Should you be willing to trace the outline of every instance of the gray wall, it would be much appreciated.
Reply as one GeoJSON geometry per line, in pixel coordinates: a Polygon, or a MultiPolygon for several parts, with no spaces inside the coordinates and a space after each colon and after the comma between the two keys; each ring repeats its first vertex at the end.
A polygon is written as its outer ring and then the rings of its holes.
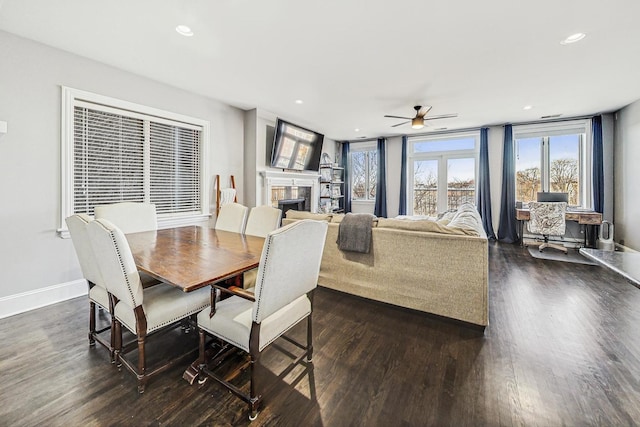
{"type": "MultiPolygon", "coordinates": [[[[243,112],[220,102],[196,95],[59,50],[0,31],[0,51],[3,55],[0,70],[0,120],[8,122],[8,133],[0,138],[0,198],[2,205],[0,212],[0,298],[31,291],[80,279],[81,275],[71,240],[58,237],[56,232],[60,219],[60,125],[61,85],[67,86],[210,121],[211,127],[209,170],[211,174],[210,185],[216,173],[226,176],[234,174],[239,182],[239,194],[242,198],[243,146],[243,112]]],[[[211,200],[216,201],[210,187],[211,200]]]]}
{"type": "Polygon", "coordinates": [[[616,242],[622,243],[626,246],[640,251],[640,192],[639,188],[640,174],[640,101],[636,101],[618,112],[615,125],[614,162],[614,222],[615,228],[614,235],[616,242]]]}

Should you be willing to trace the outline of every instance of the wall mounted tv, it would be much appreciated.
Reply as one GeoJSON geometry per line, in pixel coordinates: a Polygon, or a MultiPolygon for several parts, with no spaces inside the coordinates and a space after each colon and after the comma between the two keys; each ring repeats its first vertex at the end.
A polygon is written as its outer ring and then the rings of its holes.
{"type": "Polygon", "coordinates": [[[278,118],[275,130],[273,148],[271,158],[271,167],[292,170],[303,170],[318,171],[320,160],[324,135],[285,121],[278,118]]]}

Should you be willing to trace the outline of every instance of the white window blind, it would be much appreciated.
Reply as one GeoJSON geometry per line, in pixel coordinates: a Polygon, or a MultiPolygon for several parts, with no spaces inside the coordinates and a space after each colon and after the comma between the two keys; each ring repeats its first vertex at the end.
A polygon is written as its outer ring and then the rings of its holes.
{"type": "Polygon", "coordinates": [[[203,160],[206,156],[206,141],[208,134],[209,122],[68,88],[63,88],[62,189],[62,213],[61,236],[67,237],[64,218],[75,213],[85,213],[93,216],[95,206],[126,201],[152,203],[156,205],[159,221],[170,226],[198,222],[208,217],[208,198],[204,180],[207,174],[203,160]]]}
{"type": "Polygon", "coordinates": [[[150,122],[150,170],[151,176],[150,201],[155,204],[159,214],[166,213],[177,213],[199,211],[201,207],[199,174],[200,166],[200,156],[199,152],[201,131],[189,129],[158,123],[150,122]]]}
{"type": "Polygon", "coordinates": [[[144,202],[144,124],[142,120],[76,106],[74,110],[73,184],[73,212],[93,215],[94,206],[125,201],[144,202]]]}

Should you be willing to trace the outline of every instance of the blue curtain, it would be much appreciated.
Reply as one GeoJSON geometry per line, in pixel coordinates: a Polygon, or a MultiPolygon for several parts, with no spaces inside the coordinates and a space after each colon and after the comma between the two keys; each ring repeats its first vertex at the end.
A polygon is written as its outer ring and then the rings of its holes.
{"type": "Polygon", "coordinates": [[[386,188],[386,138],[379,138],[377,142],[377,178],[374,216],[387,218],[386,188]]]}
{"type": "Polygon", "coordinates": [[[399,215],[406,215],[407,211],[407,150],[407,137],[406,135],[402,137],[401,169],[400,185],[399,206],[399,210],[398,208],[399,215]]]}
{"type": "Polygon", "coordinates": [[[488,238],[494,240],[495,236],[492,223],[491,207],[490,184],[488,150],[488,128],[481,128],[480,135],[479,171],[478,175],[477,198],[476,205],[482,219],[484,229],[488,238]]]}
{"type": "Polygon", "coordinates": [[[503,164],[502,183],[501,206],[498,233],[498,240],[507,243],[514,243],[518,241],[517,230],[517,222],[515,218],[515,167],[514,144],[512,133],[512,125],[505,125],[505,129],[503,151],[503,164]]]}
{"type": "Polygon", "coordinates": [[[594,210],[597,212],[603,213],[604,205],[604,183],[603,160],[603,145],[602,122],[602,116],[593,116],[592,121],[593,149],[593,168],[592,172],[593,176],[593,200],[594,210]]]}
{"type": "Polygon", "coordinates": [[[344,196],[343,200],[344,206],[344,213],[351,212],[351,185],[349,167],[348,169],[349,161],[349,142],[345,140],[342,144],[342,165],[344,168],[343,178],[344,182],[344,196]]]}

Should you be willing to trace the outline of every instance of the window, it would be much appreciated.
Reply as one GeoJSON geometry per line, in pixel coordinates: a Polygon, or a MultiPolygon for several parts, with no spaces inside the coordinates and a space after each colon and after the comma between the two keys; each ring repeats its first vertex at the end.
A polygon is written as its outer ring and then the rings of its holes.
{"type": "Polygon", "coordinates": [[[409,200],[412,205],[407,207],[407,211],[414,215],[423,215],[434,216],[449,209],[454,209],[467,202],[475,203],[475,187],[477,170],[479,143],[479,133],[442,136],[409,138],[408,168],[409,178],[409,200]]]}
{"type": "MultiPolygon", "coordinates": [[[[158,214],[159,222],[193,219],[208,214],[208,200],[203,178],[206,174],[203,165],[205,142],[208,131],[208,123],[203,121],[68,88],[63,88],[63,130],[62,146],[63,157],[62,220],[73,213],[93,214],[95,206],[125,201],[155,203],[158,214]]],[[[66,229],[62,224],[61,231],[66,229]]]]}
{"type": "Polygon", "coordinates": [[[586,165],[590,164],[589,148],[587,138],[588,121],[573,121],[553,124],[522,126],[514,128],[516,167],[516,200],[525,203],[537,200],[537,191],[568,193],[569,205],[587,207],[591,204],[590,191],[590,169],[586,165]]]}
{"type": "Polygon", "coordinates": [[[377,180],[377,148],[376,144],[367,143],[357,144],[353,144],[350,153],[350,157],[351,193],[352,201],[375,201],[377,180]]]}

